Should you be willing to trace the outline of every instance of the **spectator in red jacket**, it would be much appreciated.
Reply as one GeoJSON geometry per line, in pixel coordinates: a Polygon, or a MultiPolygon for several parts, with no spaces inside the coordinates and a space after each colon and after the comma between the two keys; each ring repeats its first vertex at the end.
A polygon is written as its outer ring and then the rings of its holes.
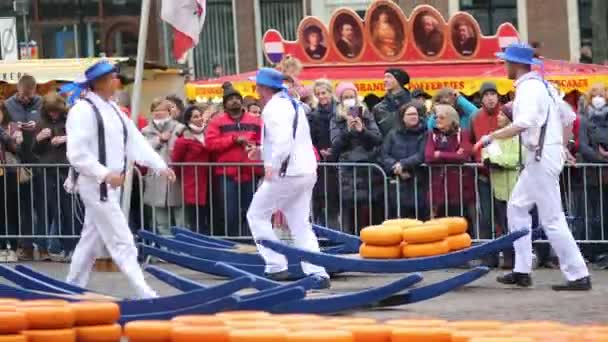
{"type": "MultiPolygon", "coordinates": [[[[197,231],[204,234],[209,234],[207,202],[208,176],[209,166],[205,165],[199,166],[190,166],[177,166],[178,172],[178,179],[183,189],[183,197],[186,208],[186,217],[189,227],[193,228],[197,231]]],[[[171,157],[172,163],[209,163],[209,152],[205,145],[205,129],[209,117],[204,115],[205,111],[196,106],[191,106],[184,111],[183,118],[187,125],[182,134],[175,142],[171,157]]]]}
{"type": "MultiPolygon", "coordinates": [[[[248,158],[247,147],[260,144],[262,123],[261,119],[243,110],[242,105],[243,98],[241,94],[229,85],[224,86],[223,106],[226,112],[217,116],[210,123],[206,135],[206,147],[215,154],[215,162],[222,163],[234,163],[247,164],[253,162],[248,158]]],[[[225,219],[218,224],[216,234],[234,236],[240,236],[246,230],[241,228],[246,224],[245,215],[253,196],[256,186],[255,179],[257,175],[261,175],[261,168],[251,166],[236,165],[232,166],[219,166],[215,168],[215,174],[218,178],[217,189],[221,211],[219,216],[225,219]]]]}

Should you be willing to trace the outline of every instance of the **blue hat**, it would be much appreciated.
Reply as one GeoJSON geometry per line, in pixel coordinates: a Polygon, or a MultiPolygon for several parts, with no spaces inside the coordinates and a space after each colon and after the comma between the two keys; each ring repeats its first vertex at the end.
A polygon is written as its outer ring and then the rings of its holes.
{"type": "Polygon", "coordinates": [[[535,65],[542,64],[542,61],[534,57],[535,52],[532,47],[525,43],[512,43],[506,48],[504,52],[495,53],[497,57],[508,62],[522,64],[535,65]]]}
{"type": "Polygon", "coordinates": [[[284,79],[285,81],[285,76],[280,72],[272,68],[265,67],[260,69],[257,73],[255,77],[250,77],[249,79],[256,82],[256,84],[276,89],[288,89],[283,83],[284,79]]]}
{"type": "Polygon", "coordinates": [[[72,83],[66,84],[60,87],[59,93],[62,94],[72,93],[67,102],[71,105],[79,97],[83,90],[88,88],[91,83],[108,74],[118,72],[117,68],[107,60],[103,60],[96,63],[85,70],[84,76],[78,79],[72,83]]]}

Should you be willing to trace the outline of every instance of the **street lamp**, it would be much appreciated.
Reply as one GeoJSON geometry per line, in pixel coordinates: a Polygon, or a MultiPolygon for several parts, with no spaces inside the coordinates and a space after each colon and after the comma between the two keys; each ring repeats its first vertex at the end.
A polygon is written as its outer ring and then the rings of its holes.
{"type": "Polygon", "coordinates": [[[29,49],[29,41],[27,25],[27,17],[29,10],[29,4],[30,6],[29,0],[13,0],[13,8],[16,14],[22,16],[23,20],[23,24],[24,36],[26,44],[26,53],[29,58],[30,54],[29,49]]]}

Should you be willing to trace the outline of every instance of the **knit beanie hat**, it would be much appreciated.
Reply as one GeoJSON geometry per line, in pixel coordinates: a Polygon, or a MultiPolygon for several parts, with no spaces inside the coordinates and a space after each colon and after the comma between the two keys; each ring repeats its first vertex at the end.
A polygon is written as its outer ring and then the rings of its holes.
{"type": "Polygon", "coordinates": [[[225,104],[228,98],[232,96],[237,96],[242,100],[243,98],[240,92],[239,92],[235,89],[234,88],[232,84],[228,82],[227,82],[222,85],[223,91],[223,104],[225,104]]]}
{"type": "Polygon", "coordinates": [[[390,68],[385,71],[385,73],[391,74],[398,82],[401,87],[403,87],[408,84],[409,84],[410,80],[410,77],[408,73],[401,69],[395,68],[390,68]]]}
{"type": "Polygon", "coordinates": [[[346,90],[353,90],[357,95],[357,89],[355,85],[353,83],[349,82],[342,82],[338,84],[336,88],[336,97],[337,95],[338,99],[341,99],[343,94],[346,90]]]}

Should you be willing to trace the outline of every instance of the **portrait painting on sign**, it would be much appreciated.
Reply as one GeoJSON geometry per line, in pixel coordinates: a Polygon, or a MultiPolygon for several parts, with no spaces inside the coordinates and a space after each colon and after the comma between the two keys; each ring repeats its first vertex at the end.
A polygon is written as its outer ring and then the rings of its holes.
{"type": "Polygon", "coordinates": [[[439,14],[429,10],[425,10],[419,12],[414,19],[413,26],[413,33],[416,47],[426,56],[433,57],[438,55],[443,50],[445,42],[444,29],[444,25],[442,19],[439,14]]]}
{"type": "Polygon", "coordinates": [[[301,34],[300,41],[302,45],[307,56],[313,60],[318,61],[324,59],[326,55],[328,50],[327,45],[327,36],[325,32],[319,24],[315,22],[311,22],[304,26],[301,34]]]}
{"type": "Polygon", "coordinates": [[[452,19],[450,27],[451,33],[451,39],[452,45],[456,52],[463,56],[470,56],[474,55],[478,47],[478,41],[480,33],[476,22],[469,16],[463,14],[459,14],[452,19]]]}
{"type": "Polygon", "coordinates": [[[372,10],[368,27],[372,43],[376,50],[382,55],[389,58],[398,56],[402,53],[405,45],[405,35],[404,31],[405,24],[402,18],[395,9],[387,5],[379,5],[372,10]]]}
{"type": "Polygon", "coordinates": [[[348,59],[355,59],[361,54],[363,47],[363,32],[360,23],[354,15],[347,12],[341,12],[334,19],[332,28],[332,32],[335,44],[338,51],[341,55],[348,59]]]}

